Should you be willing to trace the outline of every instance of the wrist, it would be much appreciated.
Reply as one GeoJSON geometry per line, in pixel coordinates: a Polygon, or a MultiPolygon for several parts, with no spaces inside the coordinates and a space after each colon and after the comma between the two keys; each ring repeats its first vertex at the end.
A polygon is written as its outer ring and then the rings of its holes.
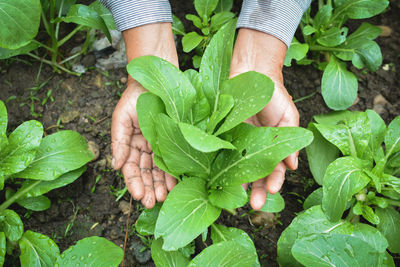
{"type": "Polygon", "coordinates": [[[287,48],[284,42],[273,36],[260,31],[243,28],[239,30],[233,53],[231,67],[231,77],[247,71],[256,71],[264,74],[268,76],[272,79],[279,82],[283,82],[282,71],[287,48]]]}
{"type": "MultiPolygon", "coordinates": [[[[126,48],[126,54],[128,63],[134,58],[147,55],[153,55],[166,60],[178,67],[178,58],[175,44],[173,36],[171,23],[154,23],[132,28],[122,32],[126,48]]],[[[133,79],[129,76],[128,83],[132,83],[133,79]]]]}

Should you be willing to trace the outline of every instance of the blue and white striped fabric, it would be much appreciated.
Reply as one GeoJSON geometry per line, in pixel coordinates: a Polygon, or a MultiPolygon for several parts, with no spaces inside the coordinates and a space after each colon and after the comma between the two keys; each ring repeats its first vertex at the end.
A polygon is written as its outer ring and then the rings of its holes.
{"type": "MultiPolygon", "coordinates": [[[[280,39],[288,46],[289,46],[303,14],[307,9],[310,4],[311,0],[244,0],[238,22],[238,28],[248,28],[258,30],[272,35],[280,39]]],[[[172,22],[172,14],[170,4],[168,0],[99,0],[112,12],[118,30],[122,31],[147,24],[162,22],[172,22]]]]}

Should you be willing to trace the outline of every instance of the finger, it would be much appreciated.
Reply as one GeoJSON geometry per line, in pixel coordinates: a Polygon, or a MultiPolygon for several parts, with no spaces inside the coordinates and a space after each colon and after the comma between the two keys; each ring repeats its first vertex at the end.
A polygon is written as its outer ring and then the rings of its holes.
{"type": "Polygon", "coordinates": [[[267,194],[266,182],[266,178],[262,178],[262,179],[256,181],[252,183],[252,190],[250,199],[250,203],[251,207],[255,210],[258,210],[262,208],[265,203],[266,198],[267,194]]]}
{"type": "Polygon", "coordinates": [[[152,159],[150,154],[146,152],[142,152],[141,154],[140,161],[140,171],[144,186],[144,195],[142,199],[142,203],[147,209],[152,208],[155,204],[155,196],[153,182],[152,171],[151,173],[152,167],[152,159]]]}
{"type": "MultiPolygon", "coordinates": [[[[296,108],[293,103],[292,103],[291,107],[290,107],[285,115],[282,119],[277,126],[280,127],[298,127],[299,125],[299,114],[296,108]]],[[[285,160],[284,158],[284,162],[289,169],[293,170],[297,169],[298,165],[298,156],[299,152],[298,151],[288,156],[285,160]]]]}
{"type": "Polygon", "coordinates": [[[177,182],[175,178],[169,174],[167,173],[165,173],[166,186],[169,192],[170,191],[175,187],[175,186],[177,182]]]}
{"type": "Polygon", "coordinates": [[[123,112],[121,105],[124,103],[118,104],[113,114],[112,121],[111,135],[112,141],[112,145],[113,165],[114,169],[118,170],[122,167],[129,156],[130,150],[131,139],[134,131],[133,125],[127,114],[123,112]]]}
{"type": "Polygon", "coordinates": [[[267,177],[266,187],[271,194],[274,194],[278,192],[281,188],[284,182],[285,177],[286,167],[284,163],[282,162],[280,162],[275,168],[273,172],[267,177]]]}
{"type": "Polygon", "coordinates": [[[248,183],[244,183],[246,184],[242,184],[243,189],[246,191],[247,191],[248,187],[248,183]]]}
{"type": "Polygon", "coordinates": [[[167,195],[167,188],[165,182],[165,176],[163,171],[156,167],[153,167],[152,173],[153,177],[154,188],[156,200],[159,202],[160,202],[164,201],[167,195]]]}
{"type": "Polygon", "coordinates": [[[139,165],[140,158],[140,154],[139,150],[135,149],[131,149],[129,158],[128,158],[126,162],[122,167],[122,171],[124,175],[124,179],[129,192],[130,192],[134,199],[139,200],[143,198],[144,194],[144,187],[143,182],[141,177],[141,173],[139,165]]]}

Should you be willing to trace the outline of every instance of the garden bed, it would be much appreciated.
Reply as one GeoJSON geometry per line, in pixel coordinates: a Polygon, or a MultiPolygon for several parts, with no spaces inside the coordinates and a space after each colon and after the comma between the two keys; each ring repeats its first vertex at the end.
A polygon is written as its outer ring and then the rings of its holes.
{"type": "MultiPolygon", "coordinates": [[[[53,191],[48,194],[53,203],[48,211],[31,213],[21,209],[20,214],[24,221],[25,228],[45,234],[54,239],[62,251],[78,240],[87,236],[98,235],[104,236],[118,245],[123,246],[129,207],[130,196],[127,192],[117,203],[118,190],[125,188],[120,174],[111,169],[110,131],[112,112],[125,86],[127,73],[125,69],[117,69],[110,71],[90,70],[80,77],[63,74],[55,74],[50,67],[43,65],[37,84],[36,78],[41,64],[23,57],[16,60],[0,61],[0,100],[8,101],[7,105],[11,130],[25,120],[36,119],[42,122],[47,134],[55,132],[60,128],[78,131],[91,143],[94,150],[99,152],[99,157],[88,165],[88,169],[84,175],[71,185],[53,191]],[[34,94],[40,101],[34,101],[34,112],[41,116],[35,119],[31,109],[33,88],[48,80],[49,81],[34,94]],[[49,98],[46,104],[40,104],[51,88],[54,101],[49,98]]],[[[376,73],[364,72],[352,68],[359,79],[359,90],[357,102],[349,109],[354,110],[375,109],[387,123],[400,114],[400,33],[395,31],[400,28],[399,7],[392,5],[387,12],[369,21],[371,24],[389,26],[393,31],[390,36],[377,38],[384,58],[382,66],[376,73]]],[[[299,169],[286,174],[287,179],[281,192],[287,205],[273,223],[268,222],[269,218],[254,218],[255,214],[249,213],[250,207],[239,209],[237,215],[224,214],[221,219],[224,225],[237,227],[247,232],[254,240],[262,266],[276,266],[276,243],[282,231],[289,225],[296,213],[302,210],[302,202],[315,186],[307,164],[305,153],[300,153],[299,169]],[[261,224],[252,226],[256,221],[261,224]]],[[[329,112],[319,91],[322,73],[311,66],[294,66],[284,69],[285,85],[295,101],[300,113],[300,125],[306,128],[313,115],[329,112]]],[[[130,213],[130,223],[125,266],[152,266],[151,260],[140,264],[138,260],[150,259],[150,251],[141,249],[144,245],[134,233],[134,224],[142,208],[140,204],[133,201],[130,213]]],[[[184,5],[172,2],[175,14],[182,19],[186,13],[195,13],[190,2],[184,5]]],[[[92,66],[94,62],[86,55],[87,66],[92,66]]],[[[394,257],[397,264],[400,264],[399,258],[394,257]]]]}

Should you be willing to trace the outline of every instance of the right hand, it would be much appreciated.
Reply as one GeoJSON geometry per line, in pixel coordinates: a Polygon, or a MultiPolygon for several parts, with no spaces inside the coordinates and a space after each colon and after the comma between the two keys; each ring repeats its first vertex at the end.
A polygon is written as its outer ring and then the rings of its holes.
{"type": "Polygon", "coordinates": [[[127,88],[124,92],[114,111],[112,119],[112,127],[111,131],[112,143],[113,165],[116,170],[121,169],[125,180],[126,185],[129,191],[136,200],[141,200],[142,204],[147,208],[152,208],[156,202],[160,202],[164,201],[167,195],[167,190],[170,192],[176,183],[176,179],[158,168],[154,163],[152,156],[152,150],[149,144],[145,139],[140,130],[137,116],[136,107],[137,101],[140,94],[146,91],[140,84],[132,79],[130,79],[127,88]]]}

